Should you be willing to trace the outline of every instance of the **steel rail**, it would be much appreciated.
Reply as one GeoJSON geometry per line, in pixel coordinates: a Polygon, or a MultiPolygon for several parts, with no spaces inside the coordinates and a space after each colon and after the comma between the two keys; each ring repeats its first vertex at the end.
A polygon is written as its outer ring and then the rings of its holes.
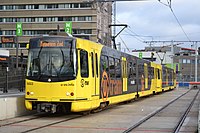
{"type": "Polygon", "coordinates": [[[138,122],[123,132],[124,133],[128,133],[134,129],[138,127],[146,121],[157,114],[161,111],[167,107],[171,104],[178,100],[180,98],[187,94],[190,90],[191,92],[191,89],[189,90],[178,97],[172,100],[168,103],[162,107],[153,112],[138,122]]]}
{"type": "MultiPolygon", "coordinates": [[[[35,117],[22,120],[12,122],[4,124],[2,124],[1,123],[0,128],[4,126],[7,126],[20,123],[29,121],[37,119],[44,117],[46,116],[35,116],[35,117]]],[[[43,113],[42,115],[44,115],[43,113]]]]}
{"type": "Polygon", "coordinates": [[[38,127],[34,128],[21,132],[22,133],[26,133],[30,132],[41,129],[47,127],[57,124],[71,120],[83,117],[86,115],[78,115],[80,116],[75,116],[71,118],[69,118],[59,121],[48,124],[38,127]]]}
{"type": "Polygon", "coordinates": [[[196,99],[199,93],[200,89],[199,89],[197,93],[193,99],[184,113],[181,117],[179,121],[175,127],[173,131],[173,133],[178,133],[181,127],[184,122],[184,121],[186,118],[192,107],[194,103],[194,102],[196,99]]]}

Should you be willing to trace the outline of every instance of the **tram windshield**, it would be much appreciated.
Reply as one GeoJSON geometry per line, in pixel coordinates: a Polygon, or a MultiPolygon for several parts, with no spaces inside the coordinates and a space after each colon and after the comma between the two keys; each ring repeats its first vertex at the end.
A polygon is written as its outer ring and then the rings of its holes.
{"type": "Polygon", "coordinates": [[[41,81],[47,81],[51,78],[51,81],[61,81],[73,79],[76,77],[76,57],[75,42],[74,44],[72,40],[56,40],[56,42],[54,37],[52,40],[48,38],[49,39],[44,40],[38,39],[39,40],[30,41],[30,45],[36,45],[34,46],[40,45],[40,47],[32,48],[29,49],[28,61],[27,72],[27,78],[29,79],[41,81]]]}

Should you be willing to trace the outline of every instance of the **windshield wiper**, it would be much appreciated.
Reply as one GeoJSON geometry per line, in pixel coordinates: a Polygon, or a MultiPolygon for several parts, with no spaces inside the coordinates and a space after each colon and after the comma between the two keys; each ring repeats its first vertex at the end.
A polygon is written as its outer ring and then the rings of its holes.
{"type": "Polygon", "coordinates": [[[60,47],[61,54],[62,52],[62,57],[63,61],[59,71],[59,75],[57,76],[60,76],[61,71],[65,63],[64,57],[64,53],[62,49],[60,47]]]}

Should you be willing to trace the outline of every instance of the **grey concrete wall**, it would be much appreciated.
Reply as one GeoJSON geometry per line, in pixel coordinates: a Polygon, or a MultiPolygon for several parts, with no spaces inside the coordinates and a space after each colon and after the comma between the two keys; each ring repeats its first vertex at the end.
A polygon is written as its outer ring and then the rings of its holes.
{"type": "Polygon", "coordinates": [[[18,116],[24,115],[32,113],[32,112],[25,109],[24,98],[24,96],[17,96],[13,97],[5,97],[1,98],[0,96],[0,120],[2,120],[15,117],[18,116]]]}

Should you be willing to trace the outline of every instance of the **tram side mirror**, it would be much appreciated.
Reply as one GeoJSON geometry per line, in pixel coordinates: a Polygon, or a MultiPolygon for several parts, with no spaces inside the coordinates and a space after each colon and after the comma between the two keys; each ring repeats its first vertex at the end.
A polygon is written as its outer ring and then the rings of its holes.
{"type": "Polygon", "coordinates": [[[26,49],[29,49],[29,44],[26,44],[26,49]]]}

